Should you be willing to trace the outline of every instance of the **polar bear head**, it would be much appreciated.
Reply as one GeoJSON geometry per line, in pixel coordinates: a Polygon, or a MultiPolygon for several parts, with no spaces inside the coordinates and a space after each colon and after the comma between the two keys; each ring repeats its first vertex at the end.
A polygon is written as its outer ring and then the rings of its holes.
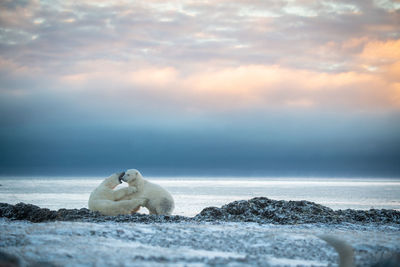
{"type": "Polygon", "coordinates": [[[104,180],[103,184],[109,188],[113,189],[122,182],[122,177],[124,176],[125,172],[120,172],[122,173],[115,173],[110,176],[104,180]]]}
{"type": "Polygon", "coordinates": [[[143,178],[141,174],[138,170],[134,169],[131,169],[127,170],[121,179],[126,182],[130,185],[134,185],[143,178]]]}

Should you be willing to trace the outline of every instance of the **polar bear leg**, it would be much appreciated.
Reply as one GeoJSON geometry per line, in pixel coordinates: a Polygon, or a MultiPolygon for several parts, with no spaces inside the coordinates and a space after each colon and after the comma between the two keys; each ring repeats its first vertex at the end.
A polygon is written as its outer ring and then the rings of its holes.
{"type": "Polygon", "coordinates": [[[148,203],[147,207],[149,211],[149,214],[162,215],[171,215],[172,212],[174,208],[174,204],[170,199],[166,198],[161,198],[163,199],[158,200],[154,203],[148,203]]]}
{"type": "Polygon", "coordinates": [[[113,201],[109,200],[97,200],[94,204],[92,210],[97,211],[104,215],[112,216],[121,215],[131,214],[132,212],[137,211],[140,207],[140,206],[145,204],[148,201],[145,199],[136,199],[132,200],[113,201]]]}
{"type": "Polygon", "coordinates": [[[158,214],[157,209],[149,207],[147,207],[149,211],[149,214],[152,215],[158,215],[159,213],[158,214]]]}
{"type": "Polygon", "coordinates": [[[113,200],[118,201],[129,195],[130,195],[136,192],[137,191],[136,187],[127,187],[113,191],[113,200]]]}
{"type": "Polygon", "coordinates": [[[141,206],[145,206],[147,204],[148,200],[143,198],[139,198],[137,199],[125,200],[129,202],[130,202],[131,206],[131,212],[129,213],[134,213],[138,211],[139,210],[141,206]]]}
{"type": "Polygon", "coordinates": [[[172,200],[166,198],[162,198],[160,202],[160,204],[157,208],[158,215],[159,214],[168,215],[172,215],[171,214],[174,208],[174,203],[170,201],[172,200]]]}

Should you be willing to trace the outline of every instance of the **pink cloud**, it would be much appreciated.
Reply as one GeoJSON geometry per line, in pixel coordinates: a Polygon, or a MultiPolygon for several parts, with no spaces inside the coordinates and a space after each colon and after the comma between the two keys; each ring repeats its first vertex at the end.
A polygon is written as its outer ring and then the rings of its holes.
{"type": "Polygon", "coordinates": [[[400,61],[400,40],[390,40],[388,41],[371,41],[366,44],[360,56],[361,60],[371,64],[375,64],[379,65],[391,63],[400,61]]]}
{"type": "Polygon", "coordinates": [[[102,67],[98,67],[98,62],[94,62],[93,68],[86,65],[85,69],[92,69],[92,72],[68,75],[61,78],[60,82],[68,83],[69,90],[75,89],[107,96],[113,95],[115,100],[132,98],[139,99],[150,107],[162,99],[165,106],[171,105],[179,109],[215,110],[230,111],[243,109],[284,108],[324,108],[358,110],[393,109],[400,109],[398,81],[386,78],[390,75],[394,77],[399,71],[399,63],[389,66],[386,72],[354,72],[330,73],[288,68],[276,65],[245,65],[237,67],[221,67],[198,69],[189,72],[172,67],[146,67],[137,69],[133,62],[122,64],[102,61],[102,67]]]}

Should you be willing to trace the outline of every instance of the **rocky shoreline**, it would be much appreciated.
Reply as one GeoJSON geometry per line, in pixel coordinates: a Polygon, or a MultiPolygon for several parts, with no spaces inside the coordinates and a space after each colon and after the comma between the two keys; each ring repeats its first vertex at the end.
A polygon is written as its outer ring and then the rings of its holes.
{"type": "Polygon", "coordinates": [[[124,215],[114,216],[104,216],[97,212],[93,212],[85,208],[79,209],[60,209],[56,211],[43,208],[30,204],[20,203],[13,205],[5,203],[0,203],[0,217],[8,218],[12,220],[26,220],[32,222],[67,221],[90,222],[104,222],[108,221],[121,222],[152,223],[170,223],[193,222],[253,222],[261,224],[273,224],[288,225],[318,223],[336,224],[341,223],[349,223],[362,224],[366,223],[381,224],[400,224],[400,211],[383,209],[357,210],[348,209],[344,210],[334,210],[322,205],[307,201],[292,201],[274,200],[263,197],[259,197],[247,200],[234,201],[219,208],[215,207],[207,207],[194,217],[187,217],[174,215],[170,216],[161,216],[141,214],[124,215]]]}

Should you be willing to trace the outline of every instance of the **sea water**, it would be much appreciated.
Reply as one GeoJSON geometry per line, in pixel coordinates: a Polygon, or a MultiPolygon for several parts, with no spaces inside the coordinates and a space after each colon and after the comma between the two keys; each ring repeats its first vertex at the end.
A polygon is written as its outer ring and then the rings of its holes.
{"type": "MultiPolygon", "coordinates": [[[[400,210],[400,179],[358,178],[310,178],[230,177],[146,177],[147,179],[164,187],[172,194],[175,200],[175,209],[173,214],[188,216],[193,216],[199,213],[203,208],[213,206],[218,207],[236,200],[247,200],[254,197],[266,197],[277,200],[308,200],[336,209],[368,209],[372,208],[379,209],[393,209],[400,210]]],[[[87,177],[0,177],[0,202],[13,204],[24,202],[55,210],[62,208],[87,208],[87,201],[92,190],[102,182],[103,178],[87,177]]],[[[146,209],[141,209],[140,212],[146,213],[146,209]]],[[[126,186],[125,182],[117,188],[126,186]]]]}

